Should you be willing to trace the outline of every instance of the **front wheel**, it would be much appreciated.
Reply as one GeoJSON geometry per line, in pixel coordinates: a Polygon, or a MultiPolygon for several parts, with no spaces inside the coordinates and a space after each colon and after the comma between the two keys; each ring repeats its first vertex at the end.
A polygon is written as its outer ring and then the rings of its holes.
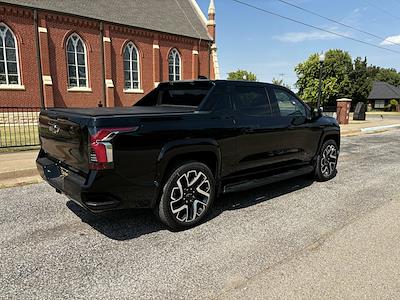
{"type": "Polygon", "coordinates": [[[338,157],[339,153],[337,143],[333,140],[327,140],[322,146],[319,154],[317,158],[316,168],[315,173],[317,181],[326,181],[331,179],[335,177],[337,173],[337,167],[338,157]]]}
{"type": "Polygon", "coordinates": [[[170,173],[169,177],[165,183],[162,194],[160,198],[159,205],[156,213],[161,221],[169,227],[173,229],[184,229],[192,227],[200,223],[209,210],[213,202],[215,195],[215,179],[210,169],[205,164],[198,162],[188,162],[181,165],[176,168],[170,173]]]}

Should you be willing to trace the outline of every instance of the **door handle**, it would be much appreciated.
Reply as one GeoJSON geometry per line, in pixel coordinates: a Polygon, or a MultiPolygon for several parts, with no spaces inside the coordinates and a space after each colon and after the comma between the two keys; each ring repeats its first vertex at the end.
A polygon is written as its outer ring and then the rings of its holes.
{"type": "Polygon", "coordinates": [[[252,133],[256,132],[257,129],[261,129],[261,126],[254,126],[252,127],[242,128],[242,132],[245,133],[252,133]]]}
{"type": "Polygon", "coordinates": [[[254,133],[255,129],[254,131],[254,128],[247,128],[243,130],[245,134],[246,133],[254,133]]]}

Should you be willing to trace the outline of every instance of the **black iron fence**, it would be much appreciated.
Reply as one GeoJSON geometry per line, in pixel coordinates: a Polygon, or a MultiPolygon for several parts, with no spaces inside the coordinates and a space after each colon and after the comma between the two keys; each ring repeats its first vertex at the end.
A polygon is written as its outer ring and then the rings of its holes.
{"type": "Polygon", "coordinates": [[[0,148],[24,147],[31,146],[35,146],[39,145],[38,124],[40,108],[24,107],[0,107],[0,148]]]}

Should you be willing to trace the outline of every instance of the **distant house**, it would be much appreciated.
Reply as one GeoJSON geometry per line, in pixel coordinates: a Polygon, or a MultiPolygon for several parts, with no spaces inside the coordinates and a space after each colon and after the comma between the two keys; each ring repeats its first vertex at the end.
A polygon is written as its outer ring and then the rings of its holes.
{"type": "Polygon", "coordinates": [[[374,80],[372,89],[368,97],[368,101],[371,103],[373,108],[376,109],[384,109],[384,107],[388,105],[390,100],[395,99],[399,101],[400,99],[400,88],[382,81],[375,81],[374,80]]]}

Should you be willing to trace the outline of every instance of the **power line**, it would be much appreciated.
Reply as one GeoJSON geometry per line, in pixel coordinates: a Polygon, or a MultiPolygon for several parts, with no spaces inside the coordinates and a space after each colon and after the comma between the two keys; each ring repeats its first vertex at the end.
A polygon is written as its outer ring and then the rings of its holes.
{"type": "MultiPolygon", "coordinates": [[[[283,0],[276,0],[278,1],[285,4],[306,12],[324,19],[337,24],[351,29],[356,31],[370,36],[378,39],[382,41],[387,39],[384,37],[382,37],[372,33],[363,30],[347,24],[322,15],[318,13],[302,7],[291,3],[287,1],[283,0]]],[[[386,41],[394,45],[400,45],[389,40],[386,41]]]]}
{"type": "Polygon", "coordinates": [[[334,35],[350,40],[377,48],[395,53],[400,54],[400,51],[398,51],[384,47],[364,41],[332,31],[313,25],[294,19],[274,12],[261,8],[245,2],[238,0],[230,0],[232,1],[254,9],[262,12],[288,20],[295,23],[321,31],[334,35]]]}
{"type": "Polygon", "coordinates": [[[400,20],[400,17],[391,13],[391,12],[375,4],[370,2],[371,1],[364,0],[364,2],[365,2],[371,6],[374,7],[382,12],[383,12],[392,17],[396,19],[400,20]]]}

